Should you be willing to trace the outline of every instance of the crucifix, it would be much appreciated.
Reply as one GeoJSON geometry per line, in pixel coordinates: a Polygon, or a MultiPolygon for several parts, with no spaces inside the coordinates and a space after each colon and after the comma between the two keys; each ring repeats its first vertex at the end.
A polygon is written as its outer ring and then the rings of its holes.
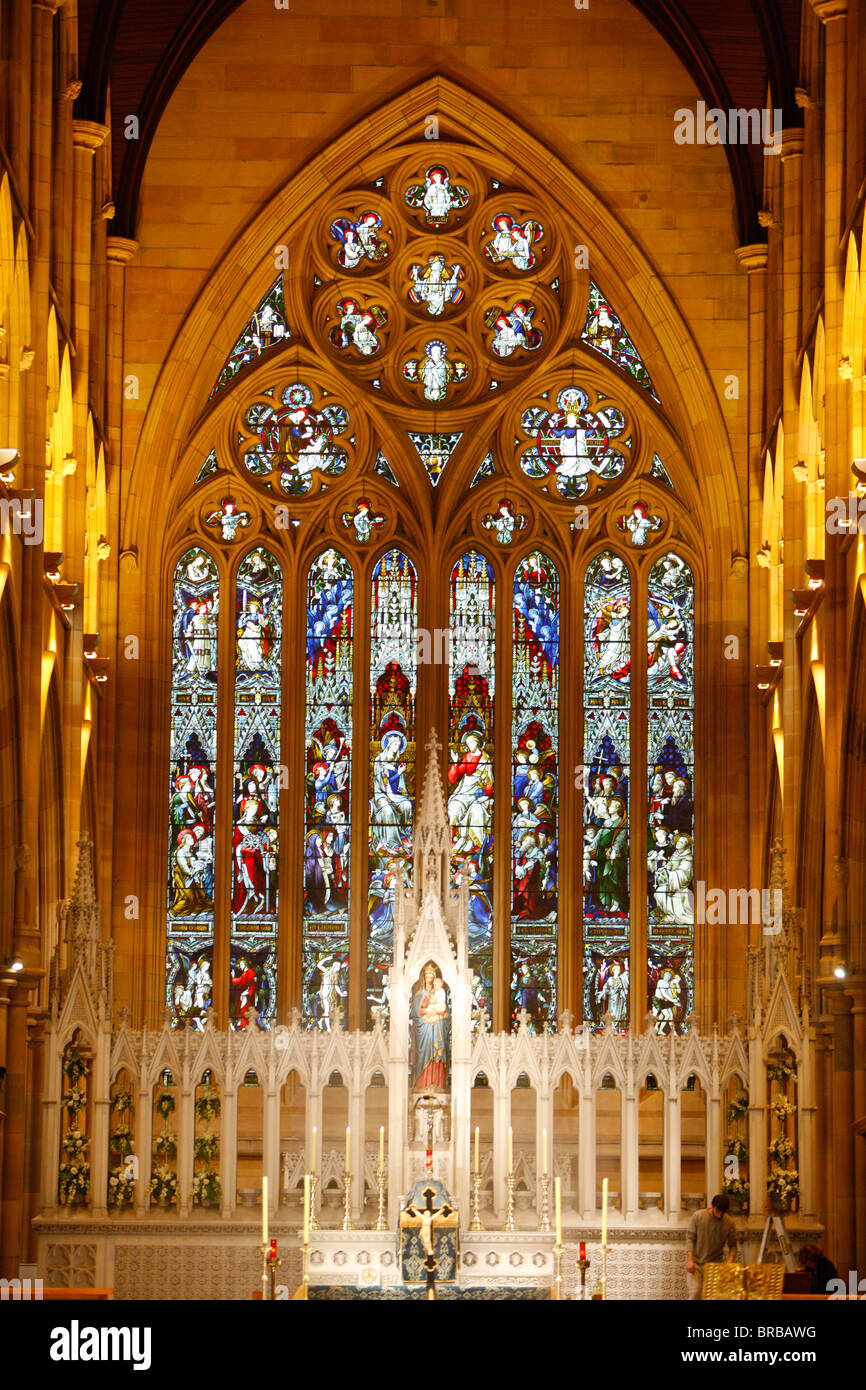
{"type": "Polygon", "coordinates": [[[437,1297],[435,1289],[435,1276],[438,1266],[434,1251],[434,1221],[447,1218],[454,1214],[455,1209],[445,1202],[439,1208],[434,1208],[433,1201],[435,1190],[432,1186],[426,1186],[422,1192],[426,1202],[424,1208],[417,1208],[413,1203],[404,1209],[411,1218],[420,1220],[420,1238],[425,1251],[424,1267],[426,1271],[426,1300],[435,1301],[437,1297]]]}

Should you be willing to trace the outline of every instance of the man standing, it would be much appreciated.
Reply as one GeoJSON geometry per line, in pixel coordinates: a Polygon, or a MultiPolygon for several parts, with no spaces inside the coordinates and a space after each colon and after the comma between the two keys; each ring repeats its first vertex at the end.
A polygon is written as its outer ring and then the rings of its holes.
{"type": "Polygon", "coordinates": [[[687,1281],[690,1300],[696,1301],[701,1299],[704,1266],[709,1263],[723,1262],[723,1252],[727,1246],[729,1250],[729,1261],[735,1257],[737,1241],[735,1224],[728,1213],[730,1201],[727,1195],[720,1194],[713,1197],[711,1205],[708,1209],[692,1214],[687,1233],[687,1281]]]}

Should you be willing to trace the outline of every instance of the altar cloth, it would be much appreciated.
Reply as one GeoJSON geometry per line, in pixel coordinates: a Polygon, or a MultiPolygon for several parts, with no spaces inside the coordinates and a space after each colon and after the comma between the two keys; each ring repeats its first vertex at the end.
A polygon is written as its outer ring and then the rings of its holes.
{"type": "MultiPolygon", "coordinates": [[[[398,1284],[379,1287],[362,1288],[352,1285],[310,1285],[308,1289],[308,1300],[329,1301],[350,1301],[357,1300],[426,1301],[426,1286],[419,1284],[398,1284]]],[[[437,1300],[506,1301],[550,1301],[550,1289],[543,1287],[515,1286],[483,1287],[463,1287],[453,1283],[436,1285],[437,1300]]]]}

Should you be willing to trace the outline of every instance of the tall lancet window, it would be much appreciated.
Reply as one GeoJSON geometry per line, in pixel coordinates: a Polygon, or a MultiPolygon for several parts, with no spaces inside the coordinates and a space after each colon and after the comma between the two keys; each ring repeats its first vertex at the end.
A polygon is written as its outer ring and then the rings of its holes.
{"type": "Polygon", "coordinates": [[[267,549],[257,547],[245,557],[239,569],[236,584],[235,683],[234,700],[234,765],[232,829],[230,982],[230,1021],[233,1028],[245,1028],[254,1012],[262,1024],[270,1023],[276,1015],[276,993],[281,767],[282,574],[280,566],[267,549]]]}
{"type": "Polygon", "coordinates": [[[485,556],[472,548],[460,556],[450,575],[449,766],[447,770],[449,822],[452,828],[452,863],[455,873],[469,875],[469,959],[475,974],[475,1005],[492,1013],[493,953],[493,808],[495,641],[495,585],[492,567],[485,556]]]}
{"type": "Polygon", "coordinates": [[[631,580],[624,560],[607,550],[590,561],[585,574],[584,594],[583,929],[584,955],[584,1019],[597,1030],[608,1012],[617,1031],[626,1031],[629,1023],[630,876],[629,779],[630,756],[631,580]]]}
{"type": "Polygon", "coordinates": [[[530,1015],[530,1027],[538,1031],[546,1021],[555,1026],[557,1011],[558,825],[559,733],[559,638],[560,616],[559,577],[553,561],[538,550],[518,562],[513,587],[511,909],[512,1024],[523,1009],[530,1015]]]}
{"type": "Polygon", "coordinates": [[[684,1032],[693,1001],[694,975],[694,579],[689,565],[673,552],[667,552],[651,568],[648,586],[648,864],[647,999],[657,1033],[684,1032]]]}
{"type": "Polygon", "coordinates": [[[351,563],[337,550],[329,547],[314,560],[307,574],[304,876],[302,970],[304,1023],[330,1032],[338,1008],[345,1010],[348,988],[350,835],[354,618],[354,581],[351,563]]]}
{"type": "Polygon", "coordinates": [[[413,563],[401,550],[391,549],[374,566],[371,585],[370,723],[370,764],[367,1000],[369,1025],[373,1022],[372,1010],[378,1008],[386,1021],[388,1014],[388,972],[392,963],[395,882],[400,873],[408,875],[411,869],[412,842],[416,794],[416,715],[417,575],[413,563]]]}
{"type": "Polygon", "coordinates": [[[194,546],[179,559],[174,572],[173,589],[169,839],[167,901],[166,1000],[176,1028],[196,1027],[212,1003],[214,931],[214,825],[217,736],[217,691],[219,580],[216,564],[206,550],[194,546]]]}

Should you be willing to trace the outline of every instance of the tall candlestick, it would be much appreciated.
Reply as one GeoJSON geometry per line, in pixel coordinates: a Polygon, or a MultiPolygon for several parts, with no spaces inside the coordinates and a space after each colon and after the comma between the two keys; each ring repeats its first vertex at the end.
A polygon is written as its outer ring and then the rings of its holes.
{"type": "Polygon", "coordinates": [[[267,1175],[263,1175],[262,1184],[262,1241],[263,1245],[267,1245],[268,1241],[268,1179],[267,1175]]]}
{"type": "Polygon", "coordinates": [[[303,1228],[303,1242],[305,1246],[309,1243],[310,1191],[310,1178],[309,1174],[304,1174],[304,1205],[303,1228]]]}
{"type": "Polygon", "coordinates": [[[547,1174],[548,1169],[547,1138],[547,1130],[545,1127],[542,1132],[542,1174],[547,1174]]]}
{"type": "Polygon", "coordinates": [[[508,1155],[507,1172],[510,1173],[513,1171],[513,1131],[511,1125],[508,1128],[508,1155]]]}
{"type": "Polygon", "coordinates": [[[313,1174],[316,1169],[316,1154],[317,1128],[315,1125],[312,1130],[311,1147],[311,1157],[310,1170],[313,1174]]]}
{"type": "Polygon", "coordinates": [[[608,1205],[608,1179],[604,1177],[602,1187],[602,1227],[601,1242],[604,1247],[607,1243],[608,1205]]]}
{"type": "Polygon", "coordinates": [[[556,1231],[556,1242],[559,1247],[562,1243],[561,1208],[561,1179],[558,1175],[555,1179],[555,1209],[556,1231]]]}
{"type": "Polygon", "coordinates": [[[351,1127],[347,1125],[346,1132],[345,1163],[345,1170],[348,1174],[350,1170],[350,1143],[351,1127]]]}
{"type": "Polygon", "coordinates": [[[384,1126],[380,1126],[379,1135],[379,1169],[384,1171],[384,1126]]]}
{"type": "Polygon", "coordinates": [[[478,1126],[476,1125],[474,1137],[474,1157],[475,1161],[474,1166],[477,1173],[479,1170],[479,1139],[480,1131],[478,1126]]]}

